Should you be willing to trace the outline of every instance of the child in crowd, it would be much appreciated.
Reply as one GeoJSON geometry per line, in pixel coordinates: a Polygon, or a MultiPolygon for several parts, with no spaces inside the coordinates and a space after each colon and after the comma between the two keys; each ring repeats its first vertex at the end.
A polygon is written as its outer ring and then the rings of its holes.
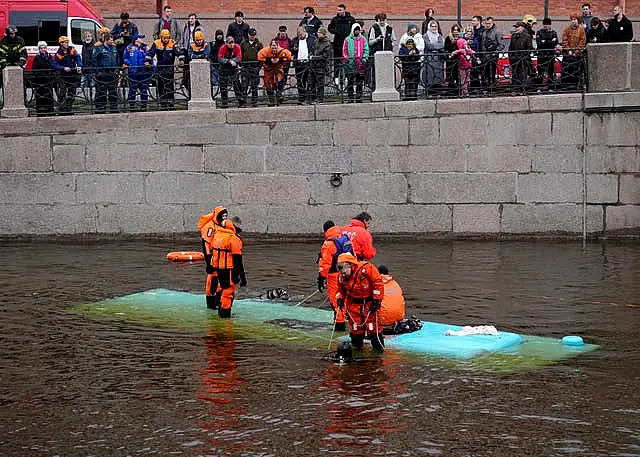
{"type": "Polygon", "coordinates": [[[468,96],[468,90],[470,82],[472,63],[472,59],[474,52],[470,47],[468,41],[462,37],[457,40],[457,49],[452,53],[452,57],[457,55],[460,80],[460,95],[464,97],[468,96]]]}

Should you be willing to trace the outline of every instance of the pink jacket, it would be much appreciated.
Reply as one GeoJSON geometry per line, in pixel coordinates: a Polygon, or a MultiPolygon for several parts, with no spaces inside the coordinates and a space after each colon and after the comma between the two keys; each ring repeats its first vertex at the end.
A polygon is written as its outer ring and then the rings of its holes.
{"type": "Polygon", "coordinates": [[[458,63],[459,69],[468,69],[472,67],[472,56],[476,53],[471,49],[465,49],[464,46],[467,42],[464,38],[457,39],[457,43],[458,49],[451,54],[458,57],[458,63]]]}

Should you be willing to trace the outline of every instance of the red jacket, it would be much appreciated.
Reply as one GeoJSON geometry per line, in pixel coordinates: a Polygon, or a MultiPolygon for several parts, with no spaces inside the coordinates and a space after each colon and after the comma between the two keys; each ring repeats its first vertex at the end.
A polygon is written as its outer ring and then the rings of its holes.
{"type": "Polygon", "coordinates": [[[354,252],[358,259],[371,260],[376,254],[376,250],[373,244],[372,236],[366,228],[364,223],[357,219],[352,219],[349,225],[343,227],[342,232],[343,234],[347,234],[351,240],[354,252]]]}

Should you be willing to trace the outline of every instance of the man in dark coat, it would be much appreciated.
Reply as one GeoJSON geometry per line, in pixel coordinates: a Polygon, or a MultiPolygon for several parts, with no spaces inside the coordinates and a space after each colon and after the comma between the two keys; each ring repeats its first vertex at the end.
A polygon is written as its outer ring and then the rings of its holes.
{"type": "Polygon", "coordinates": [[[230,23],[227,30],[226,37],[230,36],[234,38],[234,43],[239,45],[243,41],[248,38],[248,33],[250,28],[249,24],[244,21],[244,15],[242,11],[235,11],[235,17],[234,22],[230,23]]]}
{"type": "Polygon", "coordinates": [[[312,36],[314,40],[317,38],[317,33],[318,29],[322,26],[322,21],[315,15],[315,11],[313,7],[308,6],[304,8],[304,16],[298,25],[306,28],[308,34],[312,36]]]}
{"type": "Polygon", "coordinates": [[[310,91],[309,83],[314,81],[310,78],[311,69],[310,60],[313,53],[315,43],[315,39],[312,35],[308,33],[306,27],[299,26],[297,30],[297,36],[293,39],[291,52],[294,62],[294,66],[297,84],[298,98],[298,104],[302,105],[307,99],[308,91],[310,91]]]}
{"type": "Polygon", "coordinates": [[[346,10],[346,6],[340,3],[337,7],[337,14],[332,19],[328,27],[328,32],[334,35],[333,40],[334,75],[334,79],[339,77],[340,67],[338,64],[341,60],[342,56],[342,51],[344,40],[348,37],[351,32],[351,27],[356,21],[354,17],[346,10]]]}
{"type": "Polygon", "coordinates": [[[516,30],[511,39],[509,47],[509,57],[513,72],[513,77],[512,81],[515,91],[522,93],[526,92],[526,87],[531,68],[530,52],[533,48],[531,35],[526,30],[526,24],[522,22],[517,22],[514,26],[516,30]]]}
{"type": "Polygon", "coordinates": [[[616,6],[613,11],[614,17],[608,21],[608,38],[609,42],[629,42],[633,40],[633,26],[630,20],[623,14],[623,10],[621,6],[616,6]]]}

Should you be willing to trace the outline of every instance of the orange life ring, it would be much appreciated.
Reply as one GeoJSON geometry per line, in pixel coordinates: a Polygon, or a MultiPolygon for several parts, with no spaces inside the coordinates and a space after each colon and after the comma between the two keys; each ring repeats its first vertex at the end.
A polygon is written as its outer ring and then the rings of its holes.
{"type": "Polygon", "coordinates": [[[167,253],[167,260],[172,261],[200,261],[204,260],[204,253],[197,251],[175,251],[167,253]]]}

